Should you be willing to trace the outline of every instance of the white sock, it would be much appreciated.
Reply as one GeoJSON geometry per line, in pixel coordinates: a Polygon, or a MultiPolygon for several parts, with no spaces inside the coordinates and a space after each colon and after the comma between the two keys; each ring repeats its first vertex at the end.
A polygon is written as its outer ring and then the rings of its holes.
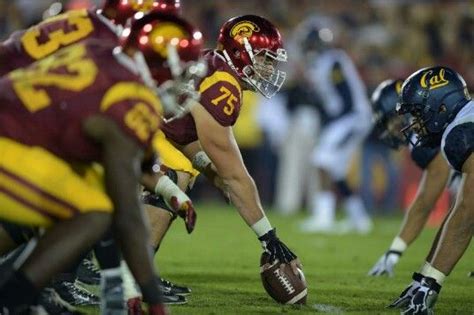
{"type": "Polygon", "coordinates": [[[406,250],[407,246],[406,242],[398,236],[396,236],[393,241],[390,247],[390,250],[395,251],[402,253],[406,250]]]}
{"type": "Polygon", "coordinates": [[[319,223],[324,225],[328,224],[329,225],[334,223],[335,218],[335,214],[336,198],[333,192],[327,191],[320,191],[313,197],[312,214],[315,219],[319,221],[319,223]]]}
{"type": "Polygon", "coordinates": [[[357,195],[353,195],[347,198],[346,198],[344,206],[347,214],[351,222],[357,222],[370,220],[369,216],[366,211],[365,207],[361,198],[357,195]]]}
{"type": "Polygon", "coordinates": [[[129,268],[125,261],[122,260],[120,270],[121,268],[121,272],[123,279],[124,295],[126,299],[127,300],[128,300],[132,298],[141,297],[141,293],[129,268]]]}

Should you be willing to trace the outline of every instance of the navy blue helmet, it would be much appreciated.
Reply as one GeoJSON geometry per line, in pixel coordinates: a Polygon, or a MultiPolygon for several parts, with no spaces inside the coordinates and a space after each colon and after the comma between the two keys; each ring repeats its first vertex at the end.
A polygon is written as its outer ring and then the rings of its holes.
{"type": "Polygon", "coordinates": [[[400,101],[397,105],[397,111],[400,115],[411,114],[412,123],[403,130],[405,136],[409,138],[413,131],[416,135],[416,139],[413,145],[434,146],[438,146],[443,132],[447,126],[452,121],[463,106],[469,102],[470,98],[465,81],[457,72],[447,67],[441,66],[435,66],[418,70],[407,78],[402,86],[400,101]]]}
{"type": "Polygon", "coordinates": [[[396,106],[399,101],[399,97],[403,80],[399,79],[388,79],[379,84],[372,94],[371,98],[371,102],[373,114],[374,130],[377,136],[386,144],[395,149],[399,148],[402,145],[407,144],[407,141],[401,132],[401,128],[406,127],[407,122],[405,117],[397,115],[396,106]]]}

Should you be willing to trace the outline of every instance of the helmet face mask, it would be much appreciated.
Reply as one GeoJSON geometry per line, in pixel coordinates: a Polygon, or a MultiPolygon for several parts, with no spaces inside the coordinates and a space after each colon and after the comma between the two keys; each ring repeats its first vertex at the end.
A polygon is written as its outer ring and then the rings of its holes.
{"type": "Polygon", "coordinates": [[[205,76],[207,69],[207,65],[204,60],[200,59],[196,61],[191,61],[185,62],[180,59],[175,47],[168,44],[168,64],[172,77],[172,79],[166,81],[159,85],[157,89],[157,93],[161,100],[164,110],[163,122],[167,123],[185,116],[190,110],[194,104],[200,100],[200,94],[195,88],[194,82],[205,76]]]}
{"type": "MultiPolygon", "coordinates": [[[[242,70],[243,75],[242,79],[251,86],[254,90],[259,92],[265,97],[270,98],[278,92],[282,86],[286,78],[286,73],[276,68],[280,62],[287,62],[287,55],[285,49],[278,49],[276,53],[274,53],[267,49],[263,49],[254,54],[253,54],[250,49],[252,64],[246,65],[242,70]]],[[[248,42],[245,38],[244,41],[248,42]]]]}
{"type": "Polygon", "coordinates": [[[408,144],[408,142],[406,138],[402,132],[407,125],[407,119],[403,116],[399,116],[395,114],[393,115],[384,115],[387,117],[380,116],[380,119],[375,118],[375,130],[380,140],[393,149],[397,149],[401,146],[408,144]]]}

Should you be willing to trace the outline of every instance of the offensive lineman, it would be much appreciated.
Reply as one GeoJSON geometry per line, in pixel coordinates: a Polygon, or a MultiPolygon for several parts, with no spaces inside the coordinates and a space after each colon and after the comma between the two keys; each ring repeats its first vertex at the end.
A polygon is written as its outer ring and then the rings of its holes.
{"type": "Polygon", "coordinates": [[[16,270],[1,287],[0,301],[3,307],[17,309],[32,303],[38,290],[58,270],[70,263],[82,252],[99,238],[108,224],[113,201],[115,217],[113,225],[120,238],[122,250],[141,288],[145,300],[152,305],[149,311],[159,314],[164,310],[160,305],[159,282],[153,275],[153,264],[147,249],[147,238],[140,211],[136,187],[139,171],[136,166],[143,155],[141,148],[147,147],[159,125],[161,105],[155,94],[156,84],[154,79],[161,83],[172,78],[166,56],[174,49],[185,62],[198,59],[201,42],[201,34],[195,31],[189,32],[190,26],[180,19],[156,14],[147,16],[133,23],[122,48],[110,43],[90,41],[66,48],[26,68],[17,70],[2,79],[4,105],[0,112],[3,157],[1,161],[4,177],[17,182],[17,188],[4,181],[0,195],[2,218],[21,224],[47,226],[58,220],[70,219],[57,224],[47,232],[20,270],[16,270]],[[105,167],[105,183],[112,200],[103,193],[101,185],[89,185],[81,172],[93,161],[101,161],[105,167]],[[161,25],[172,25],[181,32],[171,39],[161,25]],[[138,45],[145,39],[155,42],[160,36],[162,45],[138,45]],[[78,95],[91,97],[86,104],[78,95]],[[58,257],[54,264],[48,261],[48,257],[58,257]],[[182,41],[187,42],[186,49],[182,49],[182,41]],[[43,199],[34,196],[39,191],[43,199]],[[46,167],[38,168],[43,163],[46,167]]]}
{"type": "MultiPolygon", "coordinates": [[[[181,189],[186,189],[196,170],[205,174],[234,204],[244,220],[256,234],[266,252],[270,253],[272,262],[278,259],[281,264],[290,263],[296,274],[296,267],[301,265],[295,254],[276,236],[276,232],[265,215],[260,202],[255,184],[246,169],[233,135],[232,126],[239,117],[243,89],[258,91],[266,97],[270,98],[280,89],[285,79],[285,73],[278,69],[278,64],[287,60],[286,52],[283,48],[281,37],[277,29],[266,19],[253,15],[245,15],[230,19],[221,27],[217,49],[206,51],[204,57],[208,64],[208,74],[196,84],[201,96],[199,103],[192,107],[190,114],[166,124],[163,128],[164,134],[163,138],[168,144],[167,150],[160,150],[164,165],[170,168],[172,172],[178,171],[177,179],[181,189]],[[168,165],[167,160],[168,154],[176,154],[176,148],[189,159],[182,165],[168,165]]],[[[166,221],[162,220],[159,225],[154,225],[152,234],[156,233],[157,247],[171,223],[171,217],[166,221]]],[[[151,202],[162,209],[164,204],[151,202]]]]}
{"type": "MultiPolygon", "coordinates": [[[[125,3],[118,0],[105,0],[100,10],[81,10],[71,11],[49,19],[30,29],[16,32],[7,40],[0,45],[0,74],[4,74],[19,67],[24,67],[35,61],[46,57],[61,48],[82,40],[93,38],[98,39],[103,42],[111,42],[116,43],[126,21],[137,12],[145,12],[151,9],[169,13],[176,13],[179,9],[179,1],[156,0],[136,1],[129,1],[125,3]]],[[[160,183],[156,188],[166,187],[168,200],[175,197],[179,204],[174,208],[191,207],[190,200],[176,187],[172,189],[172,182],[164,176],[158,179],[160,183]]],[[[98,244],[100,254],[98,258],[103,268],[111,268],[119,258],[114,258],[117,255],[113,253],[114,247],[102,249],[98,244]]],[[[70,293],[64,292],[66,297],[71,296],[68,302],[82,302],[89,303],[94,296],[89,295],[85,292],[72,286],[70,293]]],[[[4,222],[3,227],[15,242],[23,241],[21,235],[26,231],[4,222]]],[[[162,101],[163,105],[168,112],[173,109],[173,102],[162,101]]],[[[166,295],[167,302],[171,303],[178,298],[166,295]]],[[[154,178],[147,182],[155,188],[154,178]]],[[[159,193],[159,189],[150,189],[159,193]]],[[[61,289],[64,284],[60,283],[61,289]]]]}

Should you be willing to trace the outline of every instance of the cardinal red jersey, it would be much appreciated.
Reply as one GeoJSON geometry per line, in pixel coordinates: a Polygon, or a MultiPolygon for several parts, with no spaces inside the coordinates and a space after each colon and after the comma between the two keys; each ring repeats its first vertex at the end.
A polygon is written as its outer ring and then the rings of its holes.
{"type": "Polygon", "coordinates": [[[20,67],[24,67],[55,52],[59,49],[78,42],[85,39],[94,38],[104,41],[118,41],[117,30],[115,26],[104,17],[91,10],[73,10],[46,20],[41,23],[26,30],[18,31],[12,34],[9,39],[0,44],[0,76],[20,67]]]}
{"type": "Polygon", "coordinates": [[[158,129],[161,115],[161,105],[152,89],[152,83],[141,77],[137,69],[145,67],[119,51],[112,45],[90,40],[62,49],[50,56],[40,60],[25,68],[21,68],[11,72],[0,80],[0,137],[7,137],[24,144],[32,146],[40,146],[47,149],[63,159],[83,162],[100,161],[101,148],[83,132],[83,123],[90,115],[104,115],[115,121],[122,131],[144,148],[148,147],[152,137],[158,129]]]}
{"type": "MultiPolygon", "coordinates": [[[[202,80],[197,83],[196,87],[199,91],[201,95],[199,103],[205,108],[220,125],[225,126],[230,126],[234,125],[239,115],[241,105],[242,95],[241,86],[238,78],[219,53],[215,50],[205,52],[204,57],[206,59],[208,67],[208,73],[202,80]]],[[[198,138],[195,124],[192,116],[189,114],[182,118],[163,125],[162,128],[167,138],[179,144],[184,145],[196,141],[198,138]]]]}

